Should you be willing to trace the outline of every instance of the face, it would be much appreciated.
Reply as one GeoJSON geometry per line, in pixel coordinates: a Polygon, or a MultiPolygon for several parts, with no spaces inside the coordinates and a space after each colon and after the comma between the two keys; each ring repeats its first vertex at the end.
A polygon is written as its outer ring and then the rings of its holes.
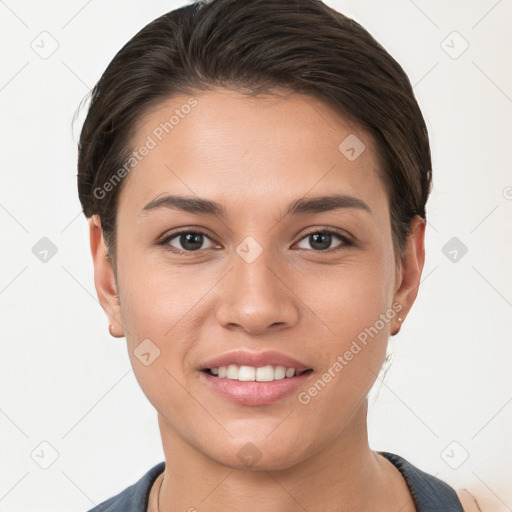
{"type": "Polygon", "coordinates": [[[97,292],[111,322],[124,331],[133,368],[141,388],[157,410],[163,437],[175,438],[211,460],[231,467],[246,468],[248,458],[261,469],[288,468],[318,453],[345,432],[364,401],[383,363],[388,339],[413,303],[422,266],[422,230],[408,246],[402,266],[395,267],[388,201],[371,138],[310,96],[282,95],[253,98],[222,89],[189,97],[177,96],[148,112],[137,126],[134,148],[151,147],[126,178],[119,200],[117,219],[117,282],[104,256],[104,247],[96,219],[90,220],[97,292]],[[175,113],[171,128],[162,129],[175,113]]]}

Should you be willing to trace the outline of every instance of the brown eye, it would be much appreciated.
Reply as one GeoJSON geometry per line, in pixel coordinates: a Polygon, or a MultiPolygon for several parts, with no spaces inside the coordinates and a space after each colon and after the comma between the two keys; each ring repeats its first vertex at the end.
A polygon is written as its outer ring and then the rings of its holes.
{"type": "Polygon", "coordinates": [[[196,231],[183,231],[181,232],[172,234],[162,242],[163,245],[170,246],[177,252],[196,252],[202,249],[210,248],[213,245],[208,237],[204,233],[196,231]],[[212,245],[205,247],[202,246],[206,240],[209,240],[212,245]]]}
{"type": "Polygon", "coordinates": [[[351,245],[351,243],[349,239],[343,235],[335,231],[329,230],[322,230],[320,231],[312,232],[301,239],[300,243],[305,241],[309,243],[310,247],[300,247],[303,249],[317,251],[317,252],[326,251],[330,249],[337,249],[341,247],[351,245]],[[332,245],[336,240],[338,241],[336,245],[332,246],[332,245]]]}

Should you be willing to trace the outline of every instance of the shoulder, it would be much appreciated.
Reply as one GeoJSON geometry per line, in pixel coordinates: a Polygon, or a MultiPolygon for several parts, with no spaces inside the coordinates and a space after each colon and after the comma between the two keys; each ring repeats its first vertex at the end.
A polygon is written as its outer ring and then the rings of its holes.
{"type": "Polygon", "coordinates": [[[407,460],[399,455],[388,452],[379,452],[395,465],[402,475],[406,482],[418,512],[425,512],[434,510],[456,512],[470,512],[469,510],[465,510],[455,490],[448,484],[435,476],[428,473],[415,466],[407,460]]]}
{"type": "Polygon", "coordinates": [[[467,489],[456,489],[457,496],[462,504],[465,512],[483,512],[475,498],[467,489]]]}

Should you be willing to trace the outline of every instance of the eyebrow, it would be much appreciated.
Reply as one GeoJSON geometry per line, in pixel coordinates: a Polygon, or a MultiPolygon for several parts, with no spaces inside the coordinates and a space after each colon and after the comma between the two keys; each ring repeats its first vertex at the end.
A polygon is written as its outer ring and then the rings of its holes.
{"type": "MultiPolygon", "coordinates": [[[[335,195],[321,196],[308,199],[301,198],[291,203],[284,216],[309,213],[320,213],[340,209],[358,209],[371,213],[371,209],[365,202],[358,198],[352,196],[341,194],[335,194],[335,195]]],[[[228,216],[227,211],[223,205],[214,201],[195,197],[180,196],[172,195],[168,195],[155,199],[149,203],[141,210],[140,214],[161,208],[165,208],[199,214],[215,215],[224,218],[228,216]]]]}

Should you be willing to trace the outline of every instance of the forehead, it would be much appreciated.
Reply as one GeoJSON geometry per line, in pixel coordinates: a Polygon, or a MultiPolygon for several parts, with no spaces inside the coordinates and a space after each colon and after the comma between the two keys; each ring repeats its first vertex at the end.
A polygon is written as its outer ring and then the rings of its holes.
{"type": "Polygon", "coordinates": [[[316,195],[325,194],[334,191],[354,195],[374,202],[384,197],[384,187],[379,177],[380,172],[373,139],[362,129],[342,117],[320,101],[310,96],[286,93],[252,97],[233,91],[223,89],[190,95],[177,95],[153,107],[139,120],[131,148],[144,154],[129,173],[120,201],[120,207],[128,195],[130,205],[144,207],[141,203],[162,192],[204,196],[221,201],[247,204],[248,200],[253,201],[255,207],[290,199],[310,193],[316,195]]]}

